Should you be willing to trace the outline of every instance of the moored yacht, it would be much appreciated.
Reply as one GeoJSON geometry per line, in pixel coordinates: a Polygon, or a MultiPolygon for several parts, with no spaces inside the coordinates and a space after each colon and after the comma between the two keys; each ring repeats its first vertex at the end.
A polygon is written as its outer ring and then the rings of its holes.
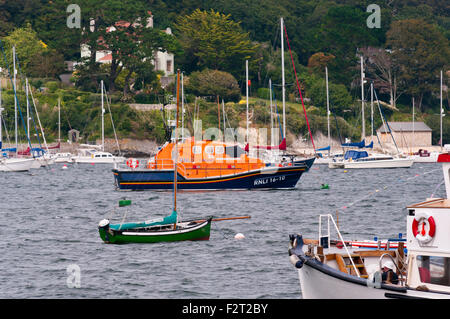
{"type": "Polygon", "coordinates": [[[328,163],[330,169],[331,168],[358,169],[359,168],[363,169],[366,168],[409,168],[413,165],[414,161],[412,158],[406,158],[384,154],[376,154],[376,153],[369,155],[367,151],[350,150],[345,153],[344,157],[339,158],[335,158],[328,163]]]}

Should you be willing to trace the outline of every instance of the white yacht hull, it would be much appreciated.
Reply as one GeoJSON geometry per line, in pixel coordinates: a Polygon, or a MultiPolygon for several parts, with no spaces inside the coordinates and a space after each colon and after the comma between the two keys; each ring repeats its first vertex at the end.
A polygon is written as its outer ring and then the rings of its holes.
{"type": "Polygon", "coordinates": [[[413,158],[414,162],[417,163],[437,163],[437,159],[439,154],[437,153],[431,153],[430,156],[423,156],[415,155],[413,158]]]}
{"type": "Polygon", "coordinates": [[[377,160],[363,161],[365,160],[357,161],[352,161],[344,162],[344,168],[348,169],[359,168],[408,168],[412,166],[415,160],[409,159],[404,159],[400,158],[398,159],[381,160],[377,160]]]}
{"type": "Polygon", "coordinates": [[[14,172],[29,171],[32,167],[34,164],[34,159],[20,158],[9,158],[7,159],[1,159],[0,162],[0,171],[9,172],[14,172]]]}
{"type": "Polygon", "coordinates": [[[123,163],[126,159],[122,157],[102,158],[82,157],[73,157],[72,160],[74,163],[87,164],[108,164],[123,163]]]}
{"type": "Polygon", "coordinates": [[[329,168],[335,168],[354,169],[377,168],[409,168],[413,165],[414,161],[413,159],[408,159],[398,158],[400,159],[376,160],[371,160],[349,161],[343,161],[331,162],[328,164],[329,168]]]}

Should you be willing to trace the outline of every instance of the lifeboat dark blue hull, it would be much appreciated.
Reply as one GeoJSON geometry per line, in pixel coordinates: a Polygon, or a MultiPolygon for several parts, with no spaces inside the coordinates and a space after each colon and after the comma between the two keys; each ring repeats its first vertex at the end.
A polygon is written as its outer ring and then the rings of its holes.
{"type": "MultiPolygon", "coordinates": [[[[302,174],[310,168],[306,165],[294,165],[292,166],[267,168],[259,170],[249,171],[244,173],[210,178],[192,179],[186,179],[178,173],[177,182],[177,188],[183,190],[206,190],[229,189],[259,189],[294,188],[299,180],[302,174]]],[[[127,169],[121,170],[117,169],[113,169],[115,181],[117,188],[121,190],[156,190],[173,189],[173,170],[137,170],[127,169]]]]}

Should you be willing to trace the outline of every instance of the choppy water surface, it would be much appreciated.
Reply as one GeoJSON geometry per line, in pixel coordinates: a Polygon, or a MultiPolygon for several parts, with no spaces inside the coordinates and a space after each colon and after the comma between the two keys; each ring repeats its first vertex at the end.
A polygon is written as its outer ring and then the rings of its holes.
{"type": "Polygon", "coordinates": [[[295,190],[182,192],[178,194],[178,209],[185,219],[210,216],[225,217],[251,215],[251,219],[213,222],[210,241],[149,244],[107,245],[99,238],[97,226],[101,219],[112,216],[113,223],[123,220],[126,209],[118,207],[118,200],[125,197],[132,200],[125,221],[136,221],[168,215],[172,208],[172,193],[151,191],[135,192],[119,192],[114,189],[111,165],[71,165],[63,171],[61,163],[49,169],[42,168],[28,173],[0,173],[0,269],[0,298],[281,298],[301,298],[297,273],[289,261],[287,254],[289,234],[302,233],[308,236],[317,236],[319,214],[338,214],[340,227],[345,239],[364,239],[396,237],[400,233],[406,233],[406,206],[423,200],[434,193],[435,198],[444,196],[443,177],[440,164],[415,164],[409,169],[349,170],[331,170],[323,165],[314,165],[309,172],[302,176],[295,190]],[[80,288],[70,288],[66,279],[72,275],[66,271],[72,264],[80,268],[80,288]],[[233,239],[238,232],[246,235],[244,240],[233,239]],[[329,190],[319,189],[322,182],[331,185],[329,190]]]}

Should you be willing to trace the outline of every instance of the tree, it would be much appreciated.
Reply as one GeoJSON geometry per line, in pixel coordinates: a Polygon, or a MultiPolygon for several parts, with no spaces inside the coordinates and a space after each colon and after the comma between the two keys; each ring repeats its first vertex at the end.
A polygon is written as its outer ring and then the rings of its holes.
{"type": "MultiPolygon", "coordinates": [[[[10,69],[12,69],[12,49],[14,45],[18,61],[19,61],[21,70],[26,73],[29,71],[29,67],[30,65],[36,57],[44,53],[47,49],[46,44],[41,41],[38,37],[35,31],[32,29],[30,24],[28,24],[22,28],[18,28],[11,32],[8,36],[4,38],[5,46],[5,52],[8,62],[10,69]]],[[[5,58],[1,57],[0,62],[1,65],[4,65],[4,59],[5,58]]]]}
{"type": "Polygon", "coordinates": [[[396,68],[392,60],[390,52],[382,48],[370,47],[360,49],[364,58],[368,73],[368,78],[374,81],[374,88],[379,89],[381,93],[387,93],[390,97],[389,104],[395,108],[397,99],[402,95],[398,90],[398,84],[397,75],[395,72],[396,68]]]}
{"type": "Polygon", "coordinates": [[[410,94],[418,97],[418,107],[422,110],[422,101],[425,93],[439,89],[439,72],[448,65],[450,58],[449,42],[435,26],[418,19],[412,19],[410,20],[402,20],[393,22],[390,29],[387,34],[387,45],[392,49],[392,57],[393,63],[398,67],[399,81],[404,89],[410,94]]]}
{"type": "Polygon", "coordinates": [[[329,63],[335,59],[335,56],[331,54],[325,54],[322,52],[318,52],[314,54],[308,59],[308,64],[307,66],[310,72],[319,73],[324,73],[325,68],[329,63]]]}
{"type": "Polygon", "coordinates": [[[231,101],[238,102],[241,98],[239,85],[234,77],[229,73],[223,71],[206,69],[200,72],[198,71],[192,73],[187,80],[186,87],[187,91],[202,96],[219,96],[226,101],[231,101]]]}
{"type": "MultiPolygon", "coordinates": [[[[149,63],[155,52],[159,50],[176,51],[177,47],[175,39],[162,31],[154,29],[147,24],[151,14],[147,9],[144,1],[122,0],[108,0],[99,2],[92,0],[83,0],[83,7],[87,8],[87,12],[83,14],[82,26],[83,30],[81,43],[90,48],[91,55],[83,61],[88,73],[84,73],[85,77],[91,74],[101,74],[99,65],[96,61],[96,51],[111,51],[111,61],[109,65],[108,82],[110,90],[115,91],[115,80],[123,70],[127,70],[129,75],[125,80],[124,92],[126,95],[131,75],[138,70],[143,70],[144,65],[148,68],[153,68],[149,63]]],[[[91,79],[96,82],[96,76],[91,79]]]]}
{"type": "Polygon", "coordinates": [[[352,6],[337,6],[330,7],[322,23],[320,33],[320,37],[322,52],[331,53],[336,57],[329,66],[330,71],[330,77],[340,83],[349,83],[351,78],[355,75],[355,66],[357,65],[356,54],[358,48],[365,47],[372,45],[381,45],[379,38],[380,29],[369,29],[366,24],[368,14],[364,11],[352,6]]]}
{"type": "Polygon", "coordinates": [[[249,33],[243,31],[239,22],[232,21],[230,15],[222,14],[213,10],[208,12],[197,9],[191,14],[179,17],[176,22],[174,31],[178,37],[184,52],[184,56],[180,58],[183,70],[187,72],[198,70],[205,67],[229,72],[237,77],[241,75],[246,59],[250,59],[255,53],[256,49],[256,45],[252,43],[249,37],[249,33]]]}

